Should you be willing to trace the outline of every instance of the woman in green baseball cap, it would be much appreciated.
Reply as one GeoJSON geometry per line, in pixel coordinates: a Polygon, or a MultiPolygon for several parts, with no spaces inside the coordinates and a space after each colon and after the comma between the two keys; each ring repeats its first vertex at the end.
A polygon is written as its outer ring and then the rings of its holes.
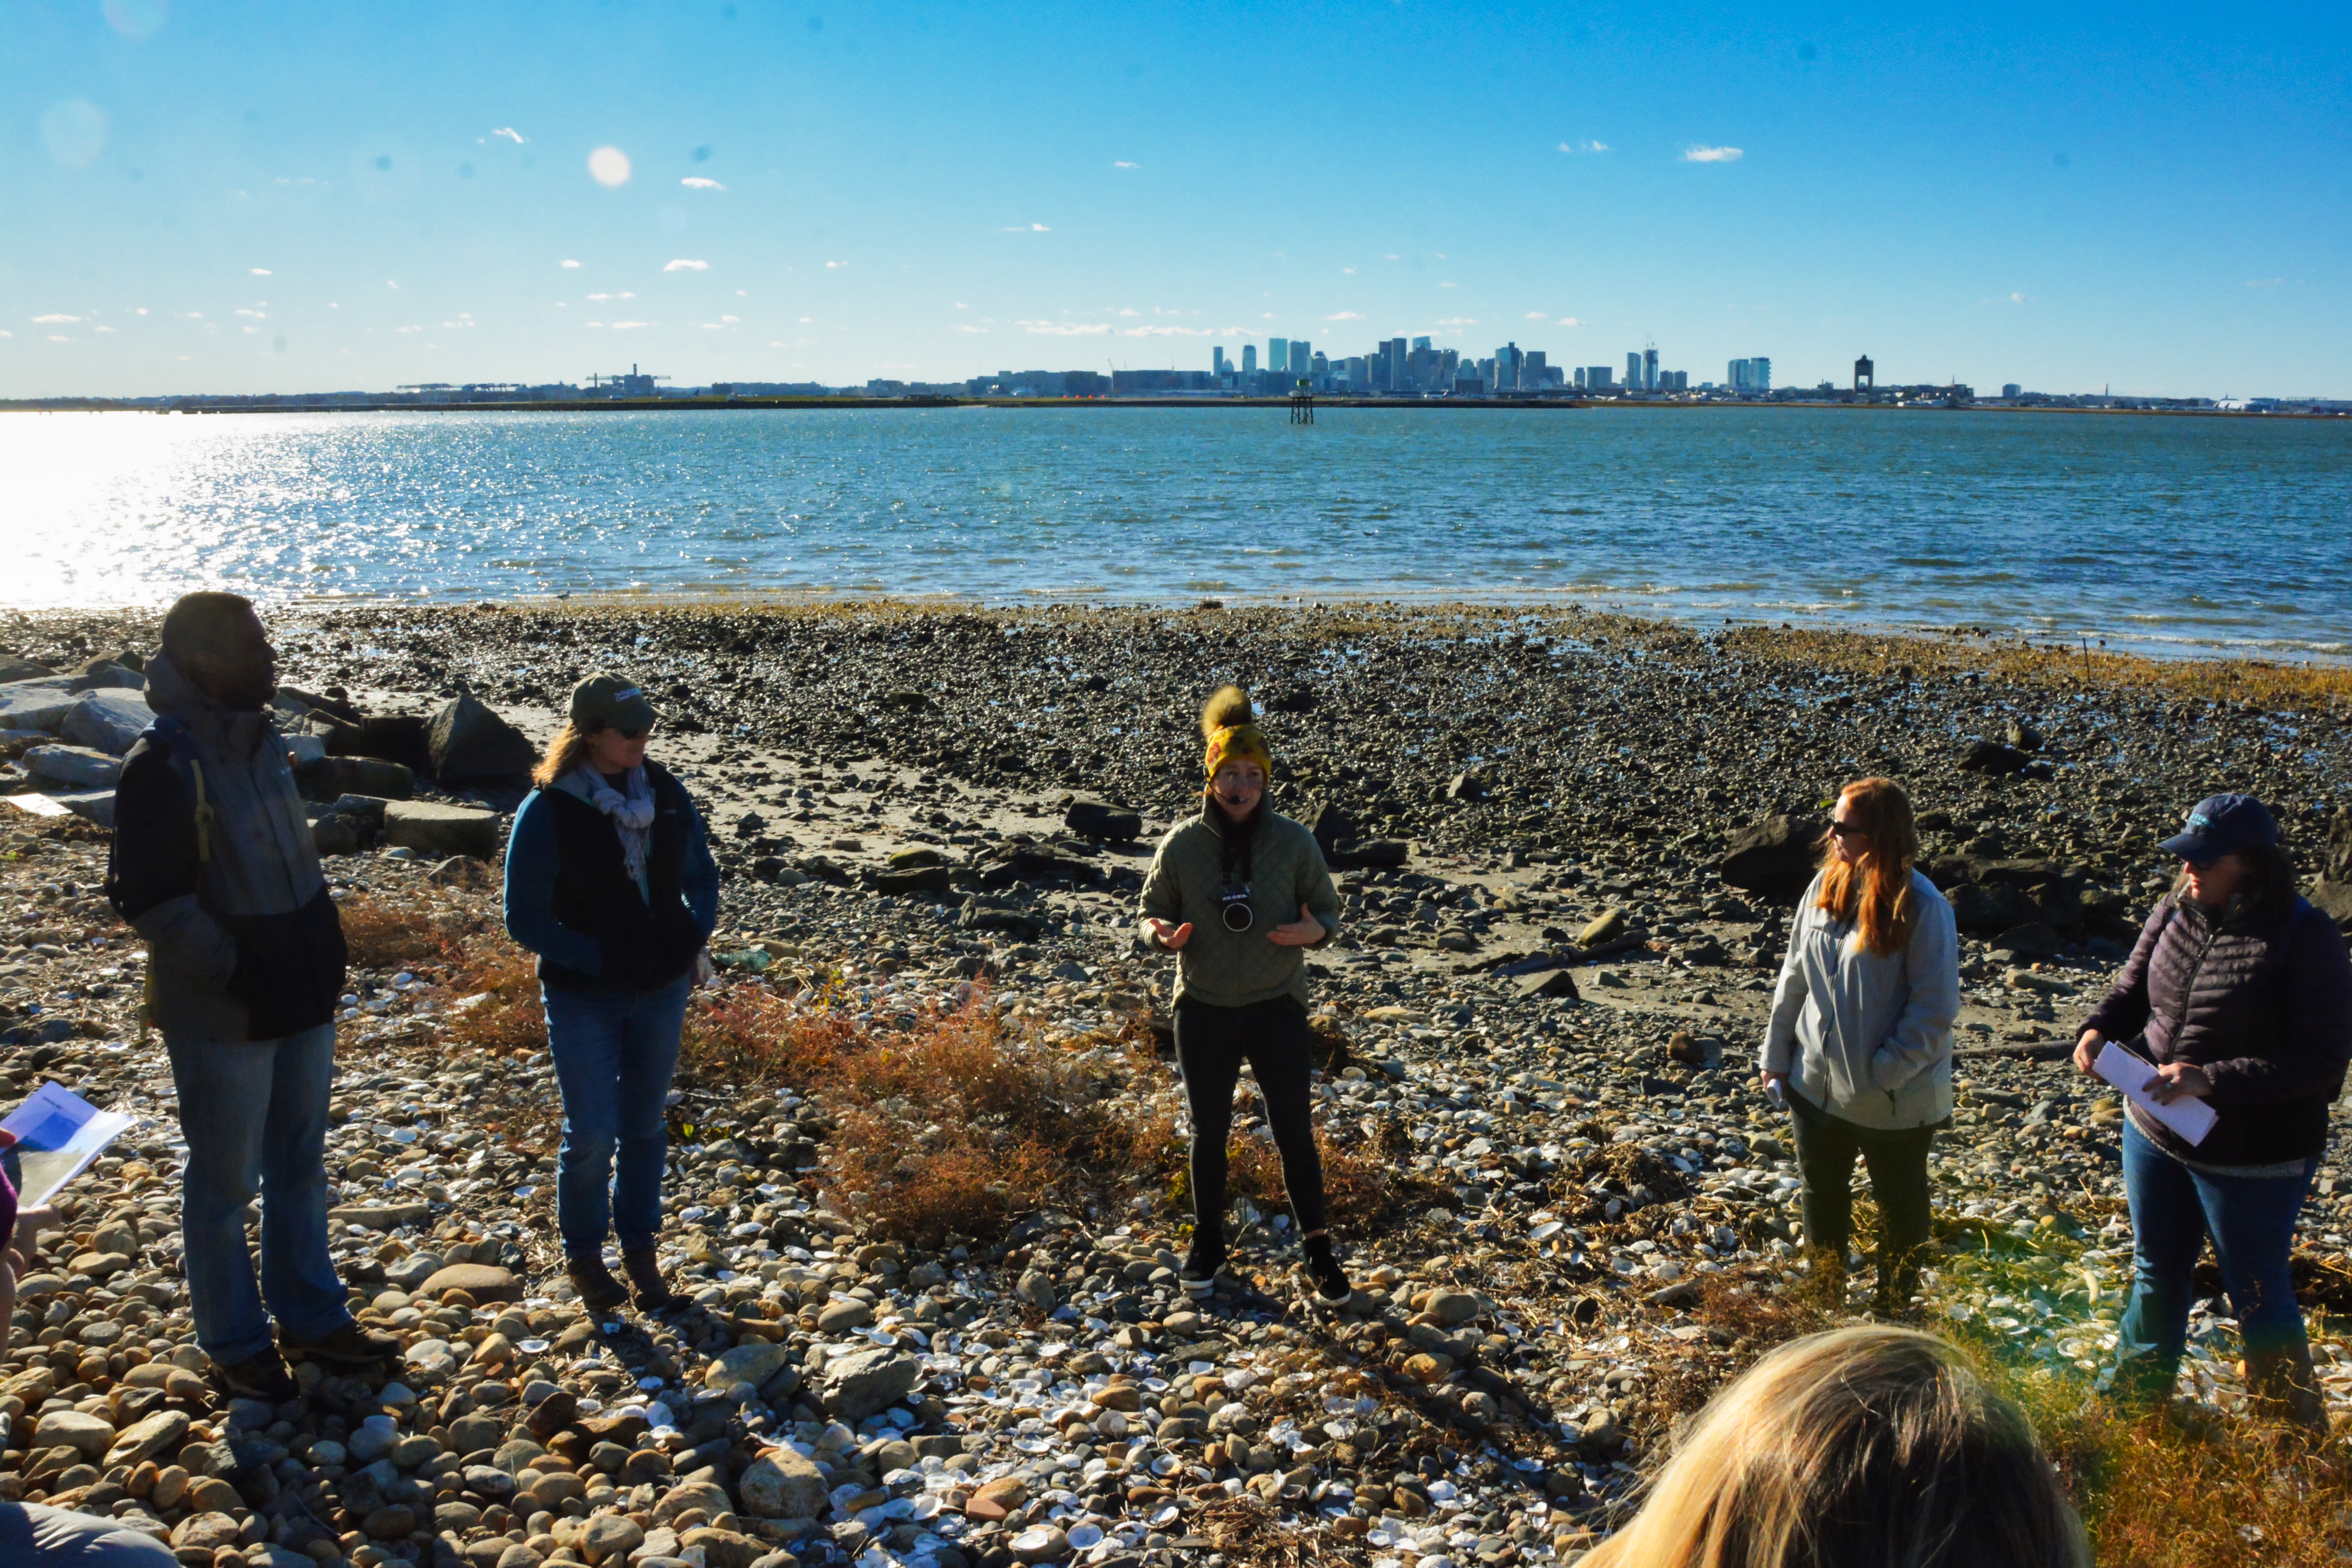
{"type": "Polygon", "coordinates": [[[656,1253],[666,1142],[663,1113],[676,1065],[688,995],[717,916],[719,880],[703,819],[682,784],[645,753],[658,714],[637,684],[606,673],[581,682],[514,822],[506,860],[505,916],[509,934],[537,954],[551,1047],[565,1111],[557,1179],[558,1216],[570,1278],[586,1306],[602,1311],[634,1298],[640,1310],[656,1310],[677,1300],[660,1274],[656,1253]],[[615,1279],[603,1256],[608,1230],[616,1234],[629,1288],[615,1279]]]}

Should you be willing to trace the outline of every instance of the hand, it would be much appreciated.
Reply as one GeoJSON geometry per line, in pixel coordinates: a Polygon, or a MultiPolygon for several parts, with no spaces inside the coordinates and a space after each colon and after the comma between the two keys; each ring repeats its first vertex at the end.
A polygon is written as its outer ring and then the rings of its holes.
{"type": "Polygon", "coordinates": [[[20,1270],[29,1267],[36,1249],[38,1233],[44,1229],[59,1228],[59,1220],[54,1207],[44,1206],[20,1211],[8,1247],[16,1268],[20,1270]]]}
{"type": "Polygon", "coordinates": [[[1189,941],[1193,930],[1192,922],[1187,921],[1172,927],[1168,921],[1156,918],[1148,918],[1147,922],[1151,928],[1156,938],[1162,946],[1171,951],[1181,950],[1189,941]]]}
{"type": "Polygon", "coordinates": [[[2210,1096],[2212,1087],[2210,1079],[2200,1068],[2189,1064],[2171,1063],[2156,1068],[2154,1076],[2146,1086],[2147,1091],[2158,1104],[2168,1105],[2182,1098],[2204,1099],[2210,1096]]]}
{"type": "Polygon", "coordinates": [[[2105,1043],[2105,1037],[2101,1031],[2092,1029],[2084,1031],[2078,1040],[2073,1058],[2074,1064],[2080,1072],[2087,1076],[2096,1076],[2095,1061],[2101,1046],[2105,1043]]]}
{"type": "Polygon", "coordinates": [[[1777,1104],[1785,1098],[1784,1087],[1787,1076],[1784,1072],[1778,1072],[1769,1069],[1761,1071],[1759,1082],[1764,1093],[1777,1104]]]}
{"type": "Polygon", "coordinates": [[[1278,945],[1292,946],[1310,945],[1325,937],[1326,929],[1311,913],[1308,905],[1302,903],[1299,908],[1300,919],[1296,921],[1275,927],[1268,933],[1268,939],[1278,945]]]}

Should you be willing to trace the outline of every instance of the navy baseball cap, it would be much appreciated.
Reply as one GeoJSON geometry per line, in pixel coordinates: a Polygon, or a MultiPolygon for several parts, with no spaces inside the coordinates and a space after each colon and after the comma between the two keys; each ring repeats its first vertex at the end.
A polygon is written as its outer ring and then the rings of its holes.
{"type": "Polygon", "coordinates": [[[2189,814],[2183,832],[2163,841],[2159,847],[2185,861],[2203,865],[2237,851],[2274,847],[2280,841],[2277,825],[2266,806],[2255,797],[2241,794],[2223,794],[2200,801],[2189,814]]]}

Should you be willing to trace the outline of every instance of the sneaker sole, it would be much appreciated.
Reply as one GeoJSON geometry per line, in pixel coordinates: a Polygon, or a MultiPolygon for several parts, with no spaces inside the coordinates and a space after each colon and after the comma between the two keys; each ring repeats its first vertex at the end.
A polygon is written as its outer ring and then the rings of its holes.
{"type": "Polygon", "coordinates": [[[1204,1298],[1213,1293],[1217,1286],[1219,1277],[1212,1276],[1204,1279],[1180,1279],[1180,1284],[1187,1295],[1196,1299],[1204,1298]]]}

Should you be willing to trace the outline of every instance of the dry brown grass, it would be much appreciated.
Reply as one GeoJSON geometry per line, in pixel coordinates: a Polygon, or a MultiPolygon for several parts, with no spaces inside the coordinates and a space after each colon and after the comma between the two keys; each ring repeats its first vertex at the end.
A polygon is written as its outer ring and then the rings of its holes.
{"type": "Polygon", "coordinates": [[[1241,1568],[1331,1568],[1356,1560],[1337,1536],[1325,1530],[1303,1530],[1282,1524],[1278,1509],[1252,1494],[1244,1494],[1211,1503],[1201,1510],[1193,1529],[1209,1542],[1210,1548],[1241,1568]]]}
{"type": "MultiPolygon", "coordinates": [[[[1322,1163],[1328,1210],[1331,1222],[1344,1232],[1360,1233],[1378,1221],[1397,1216],[1402,1210],[1438,1202],[1442,1194],[1435,1186],[1403,1171],[1374,1151],[1333,1142],[1319,1126],[1316,1136],[1322,1163]]],[[[1228,1190],[1265,1208],[1277,1208],[1287,1203],[1278,1152],[1266,1133],[1255,1129],[1236,1135],[1229,1148],[1228,1190]]],[[[1189,1194],[1180,1173],[1171,1196],[1189,1204],[1189,1194]]]]}
{"type": "Polygon", "coordinates": [[[740,985],[689,1016],[682,1058],[694,1074],[739,1089],[769,1084],[794,1087],[831,1110],[837,1125],[824,1142],[824,1174],[831,1192],[888,1236],[923,1246],[992,1237],[1013,1217],[1052,1203],[1100,1203],[1156,1184],[1174,1157],[1172,1111],[1162,1104],[1108,1106],[1097,1071],[998,1016],[980,994],[961,1009],[924,1018],[907,1029],[860,1028],[845,1009],[790,1002],[761,986],[740,985]]]}
{"type": "Polygon", "coordinates": [[[446,984],[462,998],[479,995],[487,998],[448,1016],[446,1033],[457,1044],[497,1054],[522,1054],[544,1048],[547,1044],[545,1016],[533,956],[501,933],[485,933],[462,943],[446,984]]]}
{"type": "Polygon", "coordinates": [[[453,932],[422,912],[392,905],[364,893],[344,900],[337,908],[352,963],[359,967],[383,969],[447,962],[455,956],[453,932]]]}

